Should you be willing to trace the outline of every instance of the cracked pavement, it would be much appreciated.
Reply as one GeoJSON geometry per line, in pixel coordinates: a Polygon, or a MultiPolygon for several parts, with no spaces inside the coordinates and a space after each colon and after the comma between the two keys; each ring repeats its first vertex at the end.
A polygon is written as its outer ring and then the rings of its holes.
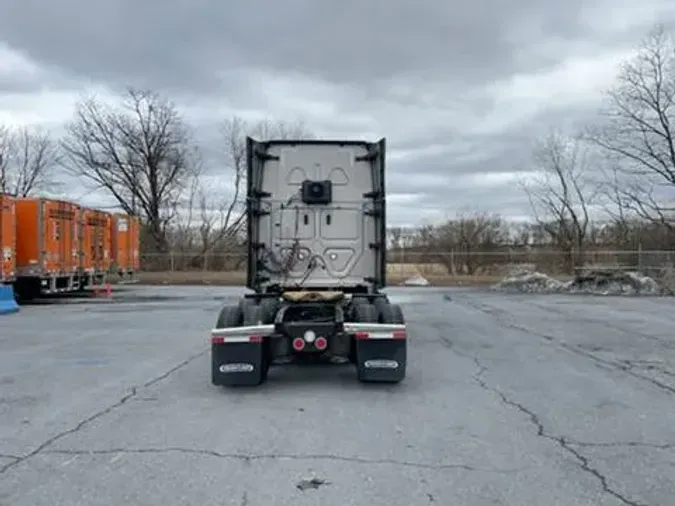
{"type": "Polygon", "coordinates": [[[0,321],[0,506],[157,504],[244,505],[326,504],[415,505],[619,505],[670,506],[675,493],[675,325],[672,315],[673,299],[503,294],[471,289],[390,289],[392,298],[403,305],[410,329],[408,379],[399,386],[359,385],[350,366],[274,368],[268,384],[258,389],[222,390],[210,385],[207,336],[223,300],[235,300],[241,290],[218,287],[135,287],[117,295],[113,303],[30,306],[0,321]]]}

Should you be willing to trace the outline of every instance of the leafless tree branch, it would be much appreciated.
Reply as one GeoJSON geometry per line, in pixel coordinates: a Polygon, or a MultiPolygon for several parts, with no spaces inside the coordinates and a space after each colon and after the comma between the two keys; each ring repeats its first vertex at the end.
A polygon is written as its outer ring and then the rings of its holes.
{"type": "Polygon", "coordinates": [[[193,267],[204,266],[208,256],[216,251],[221,255],[242,247],[241,234],[245,227],[246,136],[252,136],[260,140],[271,139],[302,139],[312,137],[303,122],[290,122],[266,120],[255,122],[249,122],[237,116],[225,120],[220,128],[223,141],[223,166],[222,175],[202,173],[192,181],[194,185],[188,193],[189,197],[187,205],[191,208],[181,220],[182,236],[199,239],[199,247],[189,247],[194,252],[190,262],[193,267]],[[187,235],[185,227],[189,228],[191,232],[187,235]]]}
{"type": "Polygon", "coordinates": [[[536,175],[533,179],[522,184],[530,202],[536,221],[559,247],[570,255],[568,269],[581,258],[572,258],[572,252],[582,257],[590,227],[589,207],[597,196],[597,189],[589,175],[590,168],[587,148],[580,139],[566,136],[554,131],[538,143],[534,152],[536,175]]]}
{"type": "Polygon", "coordinates": [[[54,178],[60,155],[57,145],[45,130],[35,127],[29,127],[13,128],[0,126],[0,192],[20,197],[24,197],[57,186],[54,178]]]}
{"type": "Polygon", "coordinates": [[[665,32],[663,26],[658,26],[641,42],[636,57],[623,63],[616,85],[608,91],[606,103],[602,110],[602,122],[588,130],[587,137],[608,155],[616,159],[621,176],[616,178],[615,198],[620,196],[623,206],[650,222],[663,225],[672,230],[674,226],[675,204],[667,202],[667,194],[675,191],[675,132],[673,128],[673,115],[675,103],[675,45],[671,36],[665,32]]]}
{"type": "Polygon", "coordinates": [[[91,97],[78,104],[74,120],[67,126],[67,136],[62,143],[67,159],[66,168],[73,174],[110,193],[127,213],[142,215],[159,250],[166,250],[166,227],[175,217],[176,208],[186,189],[189,179],[199,168],[200,160],[198,151],[191,141],[189,129],[173,104],[152,91],[129,88],[120,108],[112,108],[91,97]]]}

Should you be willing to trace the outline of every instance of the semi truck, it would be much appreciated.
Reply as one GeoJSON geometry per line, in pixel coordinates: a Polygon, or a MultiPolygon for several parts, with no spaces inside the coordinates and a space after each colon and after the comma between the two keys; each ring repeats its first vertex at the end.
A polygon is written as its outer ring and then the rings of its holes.
{"type": "Polygon", "coordinates": [[[386,248],[385,137],[376,142],[349,140],[278,140],[258,141],[248,137],[246,141],[247,191],[246,207],[248,260],[246,285],[249,290],[237,303],[223,307],[211,332],[211,382],[220,386],[257,386],[267,381],[270,366],[311,362],[354,364],[358,381],[398,383],[405,378],[407,361],[407,335],[402,306],[391,302],[383,290],[386,286],[386,248]]]}

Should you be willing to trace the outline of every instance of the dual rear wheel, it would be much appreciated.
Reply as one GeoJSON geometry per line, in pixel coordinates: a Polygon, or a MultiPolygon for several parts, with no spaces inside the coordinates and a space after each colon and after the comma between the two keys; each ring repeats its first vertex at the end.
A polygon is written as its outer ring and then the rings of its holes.
{"type": "MultiPolygon", "coordinates": [[[[217,385],[230,386],[247,385],[256,386],[266,382],[270,366],[269,354],[267,348],[269,344],[265,339],[261,342],[247,342],[227,344],[212,344],[211,355],[212,384],[217,385]],[[249,369],[242,372],[234,372],[224,371],[220,368],[232,364],[236,364],[249,369]]],[[[223,307],[217,319],[216,328],[229,328],[272,323],[276,312],[269,302],[277,302],[264,300],[260,305],[250,299],[242,299],[239,304],[223,307]]]]}
{"type": "MultiPolygon", "coordinates": [[[[266,382],[270,366],[269,340],[264,340],[258,343],[250,342],[226,344],[212,344],[211,354],[212,381],[213,385],[234,386],[247,385],[256,386],[266,382]],[[221,368],[234,365],[245,369],[240,372],[232,372],[221,368]]],[[[364,382],[381,382],[398,383],[404,379],[407,361],[407,348],[405,339],[387,339],[385,340],[365,340],[351,342],[349,360],[356,365],[358,380],[364,382]],[[386,368],[376,368],[372,364],[379,363],[394,364],[386,368]]],[[[252,299],[243,298],[238,304],[223,307],[217,319],[216,328],[228,328],[273,323],[278,309],[278,301],[271,299],[262,299],[259,303],[252,299]]],[[[358,323],[405,324],[402,308],[397,304],[391,304],[384,298],[377,297],[372,303],[367,299],[357,297],[352,302],[347,321],[358,323]]]]}
{"type": "MultiPolygon", "coordinates": [[[[379,340],[368,339],[360,341],[353,341],[349,360],[356,365],[358,381],[365,382],[398,383],[405,378],[407,363],[407,344],[406,339],[391,339],[379,340]]],[[[385,297],[377,297],[371,303],[366,297],[357,297],[352,301],[351,322],[358,323],[406,324],[401,306],[397,304],[391,304],[385,297]]]]}

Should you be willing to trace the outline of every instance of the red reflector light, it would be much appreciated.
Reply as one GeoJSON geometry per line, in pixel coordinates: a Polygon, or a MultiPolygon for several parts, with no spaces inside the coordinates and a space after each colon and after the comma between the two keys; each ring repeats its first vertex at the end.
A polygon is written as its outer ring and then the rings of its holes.
{"type": "Polygon", "coordinates": [[[392,334],[393,339],[406,339],[406,331],[404,330],[400,331],[394,331],[392,334]]]}
{"type": "Polygon", "coordinates": [[[225,341],[223,337],[219,337],[213,336],[211,338],[211,344],[223,344],[225,341]]]}
{"type": "Polygon", "coordinates": [[[368,339],[369,335],[367,332],[357,332],[354,334],[354,338],[358,340],[368,339]]]}
{"type": "Polygon", "coordinates": [[[305,346],[305,342],[302,338],[298,337],[294,339],[293,338],[292,344],[293,348],[295,351],[299,351],[303,350],[305,346]]]}
{"type": "Polygon", "coordinates": [[[260,343],[263,341],[263,337],[261,336],[256,335],[252,336],[249,336],[249,342],[252,343],[260,343]]]}
{"type": "Polygon", "coordinates": [[[317,349],[321,350],[325,350],[328,344],[326,338],[322,337],[318,337],[314,343],[317,349]]]}

